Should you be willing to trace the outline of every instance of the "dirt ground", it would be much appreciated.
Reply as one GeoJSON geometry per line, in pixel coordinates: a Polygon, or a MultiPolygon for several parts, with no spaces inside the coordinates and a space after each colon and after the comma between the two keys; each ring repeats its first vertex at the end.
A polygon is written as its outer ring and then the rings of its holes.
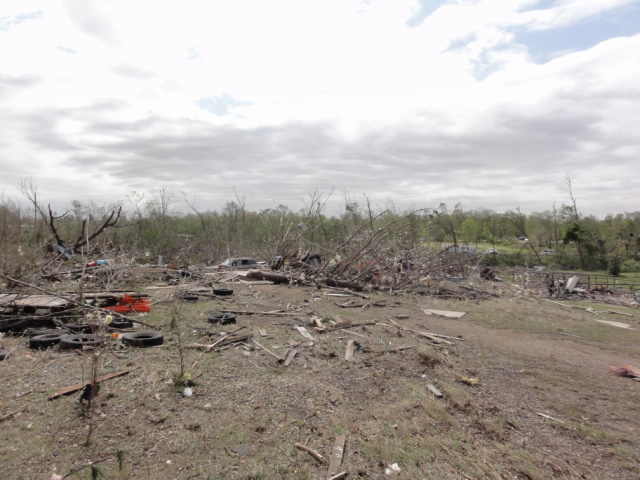
{"type": "Polygon", "coordinates": [[[165,344],[148,348],[118,347],[113,337],[98,351],[30,350],[26,337],[2,335],[0,345],[11,353],[0,365],[0,477],[4,479],[47,480],[54,478],[171,479],[326,479],[344,471],[347,479],[538,479],[640,479],[640,382],[613,375],[608,367],[626,364],[640,366],[640,311],[597,301],[591,303],[509,295],[459,299],[414,293],[370,293],[364,298],[333,290],[308,287],[232,283],[233,295],[221,298],[202,292],[197,302],[171,302],[169,288],[149,290],[155,303],[150,314],[137,317],[163,331],[165,344]],[[48,400],[59,389],[88,379],[94,363],[100,375],[128,370],[127,374],[101,382],[101,390],[88,407],[75,393],[48,400]],[[244,341],[206,350],[193,344],[212,344],[236,329],[236,335],[253,334],[244,341]],[[209,316],[226,311],[236,312],[236,324],[220,325],[208,321],[209,316]],[[338,466],[328,464],[335,441],[345,436],[344,454],[338,466]],[[466,312],[460,319],[426,314],[424,309],[466,312]],[[349,341],[357,341],[352,360],[344,359],[349,341]],[[444,335],[437,343],[415,331],[444,335]],[[596,319],[628,324],[632,329],[617,328],[596,319]],[[296,443],[322,455],[319,461],[296,443]],[[307,339],[297,327],[304,327],[314,340],[307,339]],[[443,394],[440,399],[427,387],[431,385],[443,394]],[[314,318],[320,319],[325,331],[318,331],[314,318]],[[283,360],[298,351],[287,366],[283,360]]]}

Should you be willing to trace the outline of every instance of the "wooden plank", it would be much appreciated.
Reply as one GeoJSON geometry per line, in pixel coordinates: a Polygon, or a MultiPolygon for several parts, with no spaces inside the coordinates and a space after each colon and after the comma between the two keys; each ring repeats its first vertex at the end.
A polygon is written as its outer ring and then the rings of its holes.
{"type": "Polygon", "coordinates": [[[4,294],[0,294],[0,306],[10,305],[12,306],[23,307],[28,306],[38,308],[46,308],[70,306],[72,298],[63,298],[47,295],[28,295],[4,294]]]}
{"type": "Polygon", "coordinates": [[[254,339],[253,341],[255,345],[259,347],[273,357],[279,362],[277,363],[282,363],[286,360],[285,359],[277,355],[262,345],[257,341],[254,339]]]}
{"type": "Polygon", "coordinates": [[[288,367],[292,362],[295,356],[297,355],[298,351],[299,350],[293,349],[288,355],[283,365],[288,367]]]}
{"type": "Polygon", "coordinates": [[[335,439],[334,443],[330,457],[330,461],[328,471],[328,475],[334,475],[338,473],[341,465],[344,454],[344,450],[346,439],[346,435],[337,435],[335,439]]]}
{"type": "Polygon", "coordinates": [[[345,355],[345,360],[350,361],[353,357],[353,355],[355,351],[355,341],[353,340],[349,340],[347,344],[345,355]]]}
{"type": "Polygon", "coordinates": [[[427,387],[437,398],[441,398],[445,395],[442,392],[437,389],[434,385],[430,384],[428,384],[427,387]]]}
{"type": "Polygon", "coordinates": [[[598,322],[620,328],[632,330],[636,330],[638,329],[632,327],[628,324],[617,322],[612,321],[595,319],[596,322],[598,322]]]}
{"type": "MultiPolygon", "coordinates": [[[[92,383],[92,380],[87,381],[68,386],[58,391],[52,395],[48,397],[48,400],[52,400],[61,396],[68,395],[77,391],[92,383]]],[[[97,383],[117,377],[125,375],[135,369],[129,369],[100,376],[96,378],[96,383],[97,383]]]]}
{"type": "Polygon", "coordinates": [[[429,309],[425,309],[423,310],[426,315],[433,315],[442,316],[448,318],[461,318],[467,313],[465,312],[445,311],[441,310],[429,309]]]}
{"type": "Polygon", "coordinates": [[[299,332],[302,336],[312,341],[317,341],[306,329],[305,327],[295,326],[295,327],[299,332]]]}

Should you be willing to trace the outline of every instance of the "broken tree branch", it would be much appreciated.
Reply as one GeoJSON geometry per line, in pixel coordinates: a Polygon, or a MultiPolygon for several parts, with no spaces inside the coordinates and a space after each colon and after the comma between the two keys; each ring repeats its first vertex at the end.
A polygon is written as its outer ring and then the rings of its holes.
{"type": "Polygon", "coordinates": [[[321,454],[314,450],[309,447],[306,446],[299,443],[295,443],[294,446],[298,449],[304,451],[308,453],[315,459],[319,462],[325,465],[326,461],[326,460],[321,454]]]}
{"type": "Polygon", "coordinates": [[[21,407],[7,414],[0,418],[0,422],[2,422],[10,418],[17,413],[18,413],[24,409],[29,405],[27,404],[26,404],[21,407]]]}
{"type": "MultiPolygon", "coordinates": [[[[52,400],[61,396],[67,395],[79,390],[92,383],[91,379],[64,388],[58,391],[52,395],[48,397],[48,400],[52,400]]],[[[121,376],[125,375],[136,369],[125,370],[104,375],[95,378],[95,383],[97,383],[121,376]]]]}

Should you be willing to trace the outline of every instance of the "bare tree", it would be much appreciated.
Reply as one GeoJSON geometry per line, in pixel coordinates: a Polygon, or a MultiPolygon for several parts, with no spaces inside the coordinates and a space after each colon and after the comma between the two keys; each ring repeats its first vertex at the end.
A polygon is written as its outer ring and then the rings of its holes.
{"type": "Polygon", "coordinates": [[[572,181],[569,175],[563,181],[558,184],[559,189],[567,194],[567,196],[571,202],[571,207],[572,215],[571,219],[576,223],[580,222],[580,217],[577,206],[577,200],[575,196],[574,197],[572,181]]]}
{"type": "Polygon", "coordinates": [[[77,238],[74,242],[66,242],[62,237],[59,231],[58,225],[60,220],[64,219],[69,212],[68,211],[60,215],[55,214],[49,204],[47,208],[47,214],[40,205],[37,198],[37,186],[34,185],[32,179],[21,181],[19,188],[24,195],[31,201],[34,207],[35,222],[37,225],[37,215],[39,214],[42,220],[48,227],[55,240],[60,252],[59,258],[67,258],[74,252],[86,246],[108,228],[116,226],[118,220],[121,214],[122,207],[119,207],[117,211],[115,209],[105,215],[100,223],[93,232],[89,233],[88,228],[88,219],[86,218],[82,221],[81,228],[77,238]]]}

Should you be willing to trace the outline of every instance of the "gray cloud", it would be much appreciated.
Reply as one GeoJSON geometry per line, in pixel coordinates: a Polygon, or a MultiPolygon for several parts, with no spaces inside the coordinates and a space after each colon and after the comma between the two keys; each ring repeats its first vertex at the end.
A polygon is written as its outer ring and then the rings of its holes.
{"type": "Polygon", "coordinates": [[[67,0],[67,10],[70,19],[78,29],[87,35],[97,39],[108,45],[118,45],[121,41],[116,27],[109,19],[108,10],[100,8],[102,3],[109,3],[99,0],[88,2],[81,0],[67,0]]]}
{"type": "Polygon", "coordinates": [[[58,50],[64,53],[71,54],[76,54],[78,53],[77,50],[67,47],[62,46],[58,46],[58,50]]]}
{"type": "Polygon", "coordinates": [[[120,65],[115,65],[109,68],[111,72],[119,76],[129,78],[135,80],[148,80],[155,77],[155,73],[140,67],[134,65],[128,64],[118,64],[120,65]]]}
{"type": "Polygon", "coordinates": [[[13,93],[25,90],[31,88],[44,81],[44,79],[39,75],[32,74],[16,75],[5,74],[0,71],[0,99],[11,96],[13,93]]]}
{"type": "MultiPolygon", "coordinates": [[[[246,195],[253,208],[283,204],[294,206],[316,189],[328,192],[333,188],[368,194],[379,202],[391,197],[398,206],[434,206],[442,202],[453,204],[461,202],[468,207],[515,208],[525,201],[529,209],[548,209],[559,196],[547,196],[570,169],[580,166],[583,159],[570,160],[584,136],[603,142],[598,132],[599,116],[551,110],[544,114],[508,109],[496,112],[492,121],[496,128],[482,128],[476,133],[451,134],[444,131],[430,131],[417,124],[400,128],[388,126],[348,140],[328,123],[297,123],[249,129],[232,126],[215,126],[205,122],[151,117],[132,122],[114,122],[99,119],[104,114],[112,117],[124,103],[108,102],[103,104],[70,111],[53,110],[28,120],[32,131],[28,140],[42,150],[64,152],[68,159],[64,164],[90,178],[109,177],[119,192],[153,190],[161,187],[193,194],[213,208],[232,196],[233,188],[246,195]],[[86,124],[82,133],[70,139],[57,133],[56,123],[59,118],[82,119],[86,124]],[[535,192],[540,189],[548,193],[538,198],[535,192]]],[[[589,167],[606,166],[607,160],[594,158],[589,167]]]]}

